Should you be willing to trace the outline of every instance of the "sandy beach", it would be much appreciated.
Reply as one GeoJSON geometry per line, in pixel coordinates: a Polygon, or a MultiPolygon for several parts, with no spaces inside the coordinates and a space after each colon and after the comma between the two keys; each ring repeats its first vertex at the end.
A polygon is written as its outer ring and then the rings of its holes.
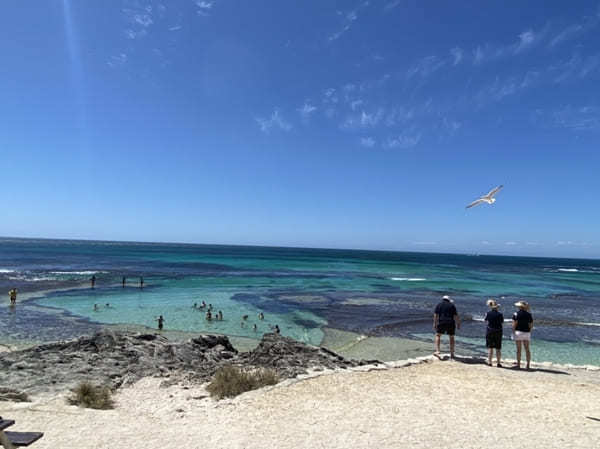
{"type": "Polygon", "coordinates": [[[396,363],[400,367],[365,371],[365,366],[349,371],[326,372],[312,377],[284,381],[276,386],[242,394],[236,398],[217,401],[209,398],[203,386],[172,386],[161,389],[159,379],[145,378],[116,394],[117,407],[113,410],[97,411],[66,405],[64,395],[35,397],[32,403],[0,403],[0,415],[17,420],[15,430],[42,431],[46,434],[34,447],[38,449],[59,447],[156,449],[167,447],[192,448],[206,447],[223,448],[398,448],[480,448],[485,447],[522,448],[594,448],[600,438],[600,371],[543,366],[531,372],[492,368],[479,363],[426,360],[418,363],[396,363]]]}

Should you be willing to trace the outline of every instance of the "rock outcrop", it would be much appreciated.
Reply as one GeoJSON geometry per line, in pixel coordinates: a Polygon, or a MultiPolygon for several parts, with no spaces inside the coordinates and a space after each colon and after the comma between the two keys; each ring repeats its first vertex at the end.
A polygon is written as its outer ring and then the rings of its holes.
{"type": "Polygon", "coordinates": [[[84,380],[116,388],[135,382],[143,377],[156,376],[165,378],[165,383],[193,382],[202,383],[210,380],[217,369],[224,364],[232,364],[246,368],[272,368],[283,378],[294,377],[311,369],[319,370],[351,367],[377,361],[350,361],[328,350],[307,345],[276,334],[266,334],[256,349],[245,353],[238,353],[226,336],[202,335],[184,342],[171,341],[158,334],[138,334],[105,330],[90,337],[83,337],[72,341],[40,345],[29,349],[0,354],[0,386],[16,393],[36,394],[44,392],[66,391],[84,380]]]}

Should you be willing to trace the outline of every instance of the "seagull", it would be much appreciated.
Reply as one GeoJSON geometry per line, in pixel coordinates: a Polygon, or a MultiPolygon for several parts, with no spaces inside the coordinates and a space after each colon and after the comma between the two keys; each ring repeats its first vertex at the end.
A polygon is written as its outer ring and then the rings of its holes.
{"type": "Polygon", "coordinates": [[[484,203],[493,204],[496,200],[493,196],[504,187],[501,185],[497,187],[496,187],[490,191],[490,192],[469,204],[470,205],[466,206],[467,209],[478,205],[484,203]]]}

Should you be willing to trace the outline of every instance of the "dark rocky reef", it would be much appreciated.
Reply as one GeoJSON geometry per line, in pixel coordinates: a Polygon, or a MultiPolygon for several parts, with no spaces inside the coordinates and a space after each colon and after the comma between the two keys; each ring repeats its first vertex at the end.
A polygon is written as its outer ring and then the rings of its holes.
{"type": "Polygon", "coordinates": [[[82,381],[89,381],[114,388],[133,383],[143,377],[152,376],[162,377],[167,384],[191,382],[199,383],[208,382],[219,367],[226,364],[232,364],[245,368],[270,368],[275,370],[281,378],[290,378],[305,373],[310,369],[320,370],[325,369],[346,368],[377,362],[348,360],[326,349],[310,346],[276,334],[266,334],[256,349],[240,354],[225,336],[203,335],[184,342],[171,341],[158,334],[139,334],[104,330],[90,337],[82,337],[76,340],[42,345],[24,350],[0,354],[0,386],[17,393],[37,394],[43,392],[67,391],[82,381]]]}

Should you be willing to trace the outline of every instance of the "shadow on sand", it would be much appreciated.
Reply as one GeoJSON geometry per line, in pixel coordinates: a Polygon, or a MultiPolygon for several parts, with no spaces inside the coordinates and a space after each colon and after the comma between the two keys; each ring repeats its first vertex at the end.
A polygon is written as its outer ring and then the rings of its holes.
{"type": "MultiPolygon", "coordinates": [[[[543,368],[535,367],[528,370],[521,368],[517,368],[517,366],[511,363],[500,368],[518,371],[531,372],[539,372],[552,374],[567,375],[571,375],[568,372],[555,369],[543,368]]],[[[473,357],[455,356],[455,361],[466,364],[475,365],[487,365],[487,359],[480,357],[473,357]]],[[[437,358],[443,361],[451,360],[449,356],[444,355],[437,358]]]]}

